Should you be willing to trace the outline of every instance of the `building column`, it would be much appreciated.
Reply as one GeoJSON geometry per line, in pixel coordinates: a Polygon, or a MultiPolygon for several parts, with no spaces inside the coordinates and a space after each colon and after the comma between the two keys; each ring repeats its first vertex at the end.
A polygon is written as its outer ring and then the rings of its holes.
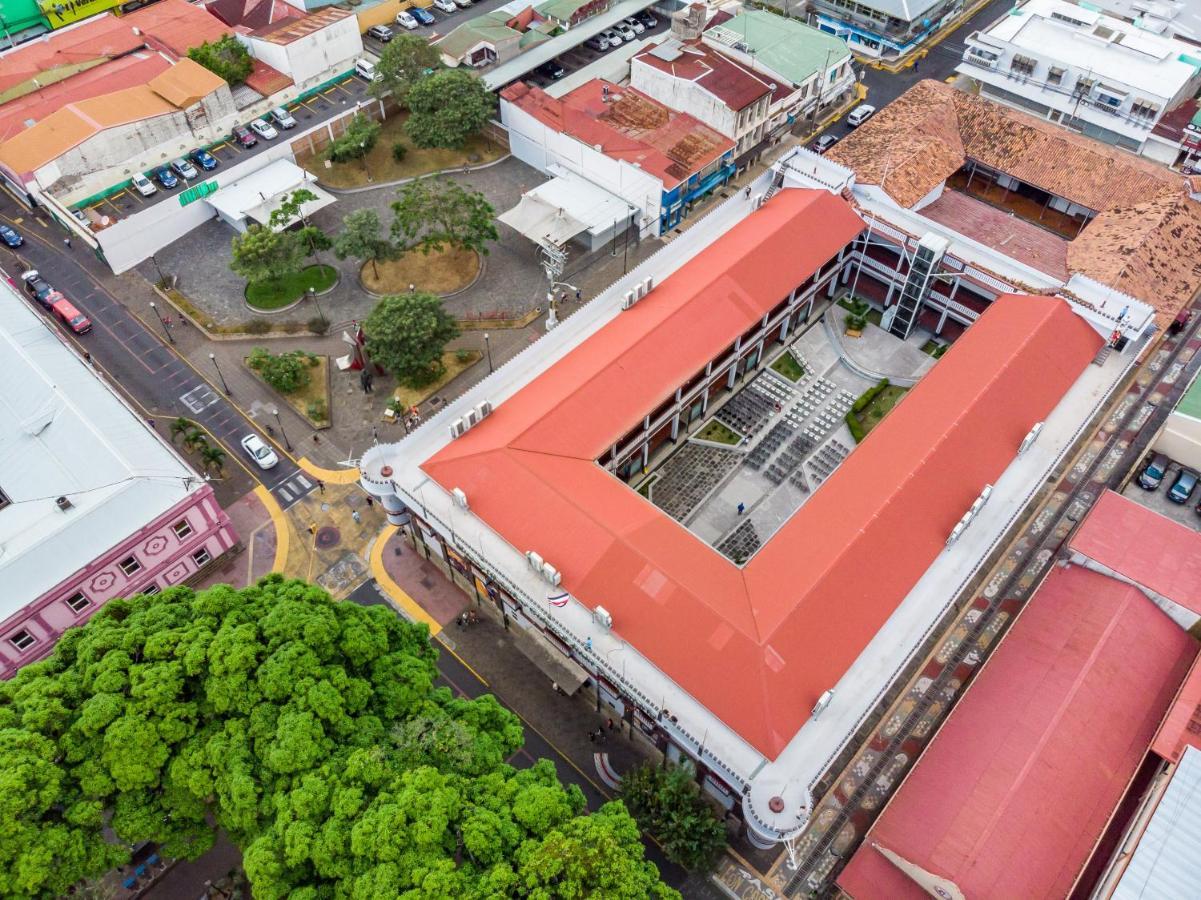
{"type": "Polygon", "coordinates": [[[781,323],[780,335],[778,340],[781,344],[786,340],[791,322],[792,318],[792,313],[790,310],[784,317],[781,323]]]}
{"type": "Polygon", "coordinates": [[[678,439],[681,416],[680,411],[677,411],[673,416],[670,434],[670,440],[674,443],[678,439]]]}
{"type": "Polygon", "coordinates": [[[896,287],[896,281],[890,281],[884,303],[884,307],[887,308],[890,306],[896,287]]]}

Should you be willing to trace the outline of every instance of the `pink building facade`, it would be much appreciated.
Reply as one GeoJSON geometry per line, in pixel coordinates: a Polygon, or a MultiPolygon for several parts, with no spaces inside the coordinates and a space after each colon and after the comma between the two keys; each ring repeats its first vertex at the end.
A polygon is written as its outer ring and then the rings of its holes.
{"type": "Polygon", "coordinates": [[[48,655],[60,635],[68,628],[83,624],[110,599],[139,593],[152,594],[189,581],[221,564],[221,558],[237,546],[239,538],[226,512],[220,507],[211,487],[204,484],[163,514],[135,532],[0,623],[0,678],[11,678],[18,668],[48,655]]]}

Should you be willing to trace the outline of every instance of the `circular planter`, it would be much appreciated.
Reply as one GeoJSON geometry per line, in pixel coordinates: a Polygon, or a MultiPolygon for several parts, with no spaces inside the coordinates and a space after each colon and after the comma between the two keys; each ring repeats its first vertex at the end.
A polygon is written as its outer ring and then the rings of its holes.
{"type": "MultiPolygon", "coordinates": [[[[264,316],[278,315],[290,311],[302,303],[308,296],[307,290],[302,293],[300,297],[289,303],[279,307],[268,309],[254,305],[246,298],[246,292],[249,288],[249,283],[244,290],[243,302],[246,307],[257,315],[264,316]]],[[[316,296],[324,296],[332,292],[339,285],[341,278],[341,272],[334,266],[326,264],[316,264],[305,267],[304,271],[316,268],[326,268],[332,270],[335,276],[333,283],[327,288],[316,292],[316,296]]]]}
{"type": "MultiPolygon", "coordinates": [[[[431,292],[442,298],[449,298],[459,295],[475,286],[482,276],[486,269],[486,257],[479,253],[475,253],[476,260],[478,265],[475,275],[468,283],[449,292],[431,292]]],[[[379,293],[368,287],[363,274],[372,264],[367,263],[360,267],[358,274],[359,285],[363,292],[374,298],[380,298],[405,293],[407,289],[407,284],[398,290],[391,293],[379,293]]]]}

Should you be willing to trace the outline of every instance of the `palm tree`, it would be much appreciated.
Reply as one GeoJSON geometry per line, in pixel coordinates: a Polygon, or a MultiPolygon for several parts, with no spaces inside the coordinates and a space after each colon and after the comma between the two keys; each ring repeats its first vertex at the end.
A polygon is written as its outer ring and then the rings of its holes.
{"type": "Polygon", "coordinates": [[[205,446],[200,453],[201,459],[206,470],[212,468],[220,475],[223,471],[223,464],[226,457],[225,451],[219,447],[209,446],[205,446]]]}
{"type": "Polygon", "coordinates": [[[197,428],[193,428],[186,433],[183,444],[185,450],[192,451],[201,451],[208,446],[206,435],[197,428]]]}
{"type": "Polygon", "coordinates": [[[185,435],[196,426],[188,419],[184,417],[178,417],[172,423],[170,427],[170,434],[173,443],[180,434],[185,435]]]}

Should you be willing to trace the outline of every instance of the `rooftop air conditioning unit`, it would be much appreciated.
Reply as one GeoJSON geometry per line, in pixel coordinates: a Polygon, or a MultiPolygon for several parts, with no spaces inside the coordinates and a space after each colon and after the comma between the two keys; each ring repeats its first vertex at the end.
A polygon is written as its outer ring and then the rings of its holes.
{"type": "Polygon", "coordinates": [[[487,400],[479,402],[475,408],[479,421],[491,414],[493,410],[493,406],[491,402],[487,400]]]}
{"type": "Polygon", "coordinates": [[[637,301],[634,291],[626,291],[621,302],[621,308],[623,311],[631,308],[637,301]]]}
{"type": "Polygon", "coordinates": [[[1031,429],[1022,441],[1018,451],[1018,455],[1022,454],[1032,446],[1040,434],[1044,424],[1043,422],[1037,422],[1031,429]]]}
{"type": "Polygon", "coordinates": [[[819,698],[812,711],[812,718],[817,718],[829,705],[832,701],[834,694],[834,690],[827,690],[819,698]]]}
{"type": "Polygon", "coordinates": [[[649,293],[654,288],[654,277],[647,275],[642,282],[643,286],[643,291],[644,295],[649,293]]]}
{"type": "Polygon", "coordinates": [[[468,424],[461,418],[454,420],[449,427],[449,431],[452,439],[456,438],[464,434],[469,428],[468,424]]]}
{"type": "Polygon", "coordinates": [[[452,494],[455,504],[460,508],[464,510],[469,509],[468,499],[464,491],[457,487],[452,490],[452,494]]]}
{"type": "Polygon", "coordinates": [[[552,565],[544,562],[542,566],[542,576],[551,584],[557,586],[561,583],[561,573],[552,565]]]}
{"type": "Polygon", "coordinates": [[[593,618],[596,623],[607,630],[611,630],[613,621],[612,616],[603,606],[597,606],[593,612],[593,618]]]}
{"type": "Polygon", "coordinates": [[[479,422],[482,417],[479,415],[478,410],[473,408],[466,413],[463,419],[466,423],[467,428],[475,427],[479,422]]]}
{"type": "Polygon", "coordinates": [[[544,564],[543,558],[536,552],[531,550],[526,553],[527,560],[531,568],[536,571],[541,572],[544,564]]]}

